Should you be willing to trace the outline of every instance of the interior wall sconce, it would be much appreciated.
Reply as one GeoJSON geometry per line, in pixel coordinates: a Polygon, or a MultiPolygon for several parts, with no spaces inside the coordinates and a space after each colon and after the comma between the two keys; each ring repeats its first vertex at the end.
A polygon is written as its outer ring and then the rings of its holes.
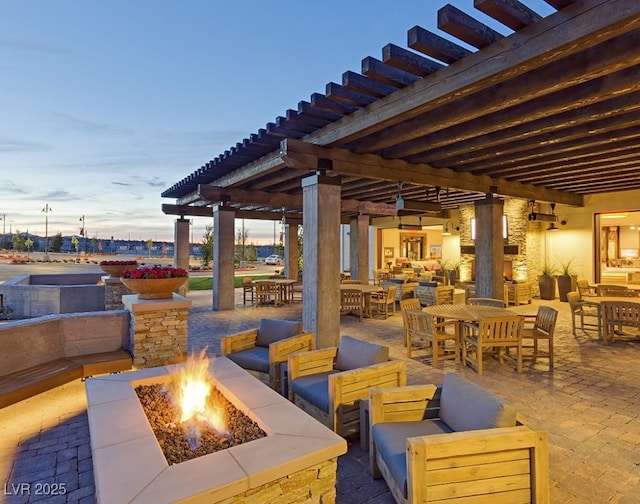
{"type": "Polygon", "coordinates": [[[452,234],[452,230],[460,231],[458,230],[460,230],[459,226],[454,228],[452,223],[449,219],[443,227],[442,236],[449,236],[452,234]]]}
{"type": "MultiPolygon", "coordinates": [[[[503,239],[508,240],[508,218],[506,214],[503,214],[502,219],[502,233],[503,239]]],[[[471,240],[475,241],[476,237],[476,219],[471,217],[470,221],[471,235],[471,240]]]]}

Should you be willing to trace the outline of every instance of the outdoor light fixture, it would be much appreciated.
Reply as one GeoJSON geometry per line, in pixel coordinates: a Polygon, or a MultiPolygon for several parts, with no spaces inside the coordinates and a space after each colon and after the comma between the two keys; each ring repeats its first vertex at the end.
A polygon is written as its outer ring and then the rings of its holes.
{"type": "Polygon", "coordinates": [[[555,203],[551,203],[551,213],[549,214],[537,212],[533,211],[533,206],[535,203],[534,201],[530,201],[531,211],[528,216],[528,220],[531,221],[557,222],[558,219],[555,213],[555,203]]]}
{"type": "MultiPolygon", "coordinates": [[[[398,229],[401,230],[412,230],[416,231],[418,230],[422,230],[422,226],[420,221],[420,224],[404,224],[402,223],[402,219],[401,217],[399,222],[398,229]]],[[[420,216],[420,220],[421,222],[421,218],[420,216]]]]}
{"type": "MultiPolygon", "coordinates": [[[[503,214],[502,219],[502,235],[505,240],[508,238],[508,220],[507,215],[503,214]]],[[[476,219],[471,217],[470,221],[471,235],[471,240],[475,241],[476,237],[476,219]]]]}
{"type": "Polygon", "coordinates": [[[556,226],[555,222],[551,222],[549,226],[546,230],[547,231],[557,231],[560,229],[556,226]]]}
{"type": "Polygon", "coordinates": [[[442,236],[450,236],[451,234],[450,230],[449,229],[449,225],[451,221],[447,221],[444,226],[442,233],[442,236]]]}

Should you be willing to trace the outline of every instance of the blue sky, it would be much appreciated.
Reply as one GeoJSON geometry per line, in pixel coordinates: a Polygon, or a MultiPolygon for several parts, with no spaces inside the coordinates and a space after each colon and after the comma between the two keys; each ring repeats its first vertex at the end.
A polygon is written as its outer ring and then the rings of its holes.
{"type": "MultiPolygon", "coordinates": [[[[305,0],[186,0],[178,3],[161,0],[111,0],[100,2],[73,0],[0,0],[0,217],[6,216],[5,230],[45,233],[45,204],[53,210],[48,215],[48,233],[78,234],[83,214],[89,237],[173,240],[173,217],[162,215],[161,205],[175,200],[161,198],[161,192],[280,115],[315,92],[323,92],[328,81],[340,83],[343,71],[359,71],[363,57],[381,57],[381,47],[391,42],[406,48],[406,32],[416,24],[436,31],[437,10],[446,0],[401,0],[394,2],[363,0],[313,2],[305,0]]],[[[273,223],[246,222],[251,242],[273,242],[273,223]]],[[[523,0],[530,7],[545,16],[553,10],[540,0],[523,0]]],[[[198,242],[209,219],[194,218],[194,240],[198,242]]],[[[450,1],[467,12],[474,12],[472,0],[450,1]]],[[[474,16],[492,25],[491,21],[475,10],[474,16]]],[[[505,27],[495,27],[504,34],[510,33],[505,27]]]]}

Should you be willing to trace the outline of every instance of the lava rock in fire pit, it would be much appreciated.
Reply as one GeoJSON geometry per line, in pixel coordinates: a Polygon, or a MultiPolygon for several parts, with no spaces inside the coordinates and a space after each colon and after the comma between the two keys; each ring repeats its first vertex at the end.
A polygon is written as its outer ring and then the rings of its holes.
{"type": "Polygon", "coordinates": [[[200,439],[196,448],[192,449],[185,429],[177,421],[179,414],[172,401],[169,391],[160,384],[137,386],[135,391],[169,466],[237,445],[265,437],[266,433],[252,420],[230,403],[218,390],[214,388],[209,398],[209,404],[217,404],[222,406],[227,423],[228,434],[220,433],[201,422],[199,426],[200,439]]]}

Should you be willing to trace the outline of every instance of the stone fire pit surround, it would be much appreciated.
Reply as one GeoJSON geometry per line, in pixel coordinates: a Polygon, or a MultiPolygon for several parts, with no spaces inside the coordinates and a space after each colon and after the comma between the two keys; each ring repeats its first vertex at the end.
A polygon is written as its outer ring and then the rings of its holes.
{"type": "Polygon", "coordinates": [[[134,390],[140,384],[165,383],[180,365],[166,366],[95,378],[86,382],[89,421],[97,499],[98,503],[219,502],[242,502],[246,499],[274,500],[282,490],[311,495],[308,501],[327,502],[335,501],[335,478],[337,457],[347,452],[347,442],[228,359],[211,357],[210,370],[218,388],[231,403],[258,423],[267,437],[171,466],[166,462],[134,390]]]}

